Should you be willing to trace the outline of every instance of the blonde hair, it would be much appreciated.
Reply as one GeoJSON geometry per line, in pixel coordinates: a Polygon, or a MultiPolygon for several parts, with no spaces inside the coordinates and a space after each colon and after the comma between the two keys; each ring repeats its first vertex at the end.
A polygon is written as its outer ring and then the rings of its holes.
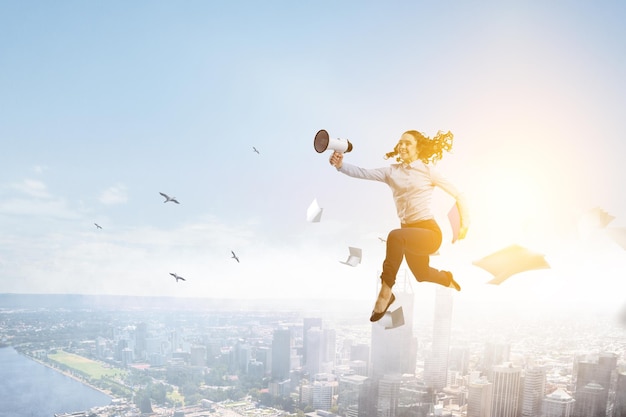
{"type": "MultiPolygon", "coordinates": [[[[433,138],[430,138],[415,130],[410,130],[403,133],[403,134],[409,134],[415,138],[418,151],[418,159],[419,159],[426,164],[434,163],[443,158],[443,151],[449,152],[452,148],[454,135],[449,130],[446,134],[439,130],[433,138]]],[[[384,158],[388,159],[395,156],[397,162],[401,162],[401,158],[398,155],[398,145],[396,145],[393,151],[386,153],[384,158]]]]}

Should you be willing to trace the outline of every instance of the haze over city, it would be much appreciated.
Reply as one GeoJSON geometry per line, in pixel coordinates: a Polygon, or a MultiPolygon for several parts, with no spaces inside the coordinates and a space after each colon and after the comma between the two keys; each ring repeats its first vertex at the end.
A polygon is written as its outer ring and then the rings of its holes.
{"type": "MultiPolygon", "coordinates": [[[[439,130],[454,132],[454,149],[437,165],[465,194],[471,209],[471,225],[466,240],[452,244],[446,214],[452,202],[441,192],[433,203],[445,240],[432,265],[453,271],[463,290],[455,296],[455,309],[515,308],[531,301],[539,309],[620,311],[625,303],[622,278],[626,269],[626,251],[601,228],[585,226],[584,215],[597,206],[614,217],[607,228],[625,228],[624,179],[626,83],[626,6],[621,2],[520,2],[516,3],[334,2],[17,2],[0,2],[0,186],[0,293],[98,294],[263,299],[324,298],[330,300],[373,303],[384,251],[383,239],[398,223],[390,192],[384,185],[351,179],[336,172],[328,163],[329,153],[317,154],[312,141],[318,129],[327,129],[333,137],[348,138],[355,147],[344,160],[369,169],[389,164],[383,158],[405,130],[416,129],[431,137],[439,130]],[[513,243],[543,254],[552,268],[516,274],[499,286],[485,284],[492,276],[471,263],[513,243]],[[306,209],[315,198],[324,210],[320,223],[306,222],[306,209]],[[355,268],[343,264],[350,246],[363,249],[363,260],[355,268]],[[165,202],[160,192],[176,198],[180,204],[165,202]]],[[[434,285],[414,283],[415,296],[432,303],[434,285]]]]}

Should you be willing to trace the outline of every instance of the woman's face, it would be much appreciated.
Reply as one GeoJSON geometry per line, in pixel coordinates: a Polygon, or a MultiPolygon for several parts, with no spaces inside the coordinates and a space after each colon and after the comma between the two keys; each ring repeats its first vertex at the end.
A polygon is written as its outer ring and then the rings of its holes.
{"type": "Polygon", "coordinates": [[[410,163],[418,159],[417,141],[411,134],[405,133],[401,137],[396,147],[399,156],[402,161],[406,163],[410,163]]]}

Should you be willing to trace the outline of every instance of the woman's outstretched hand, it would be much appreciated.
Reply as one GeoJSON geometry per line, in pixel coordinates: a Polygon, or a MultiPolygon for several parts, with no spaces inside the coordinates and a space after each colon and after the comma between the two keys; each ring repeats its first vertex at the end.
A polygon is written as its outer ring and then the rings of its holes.
{"type": "Polygon", "coordinates": [[[466,236],[468,229],[468,227],[466,226],[461,226],[459,230],[457,239],[460,240],[464,239],[466,236]]]}
{"type": "Polygon", "coordinates": [[[343,159],[343,153],[338,152],[334,151],[329,160],[330,164],[336,168],[339,169],[341,168],[343,159]]]}

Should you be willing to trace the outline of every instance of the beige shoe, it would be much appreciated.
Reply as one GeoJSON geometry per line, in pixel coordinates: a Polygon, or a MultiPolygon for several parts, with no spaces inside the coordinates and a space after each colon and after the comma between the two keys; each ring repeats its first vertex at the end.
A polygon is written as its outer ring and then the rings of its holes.
{"type": "Polygon", "coordinates": [[[370,318],[370,322],[375,322],[381,319],[390,306],[395,300],[395,295],[391,292],[391,288],[387,284],[383,283],[370,318]],[[382,311],[376,311],[377,309],[382,311]]]}
{"type": "Polygon", "coordinates": [[[459,284],[454,280],[453,275],[452,273],[448,271],[443,271],[446,272],[450,277],[450,282],[448,286],[450,288],[456,289],[457,291],[461,291],[461,288],[459,284]]]}

